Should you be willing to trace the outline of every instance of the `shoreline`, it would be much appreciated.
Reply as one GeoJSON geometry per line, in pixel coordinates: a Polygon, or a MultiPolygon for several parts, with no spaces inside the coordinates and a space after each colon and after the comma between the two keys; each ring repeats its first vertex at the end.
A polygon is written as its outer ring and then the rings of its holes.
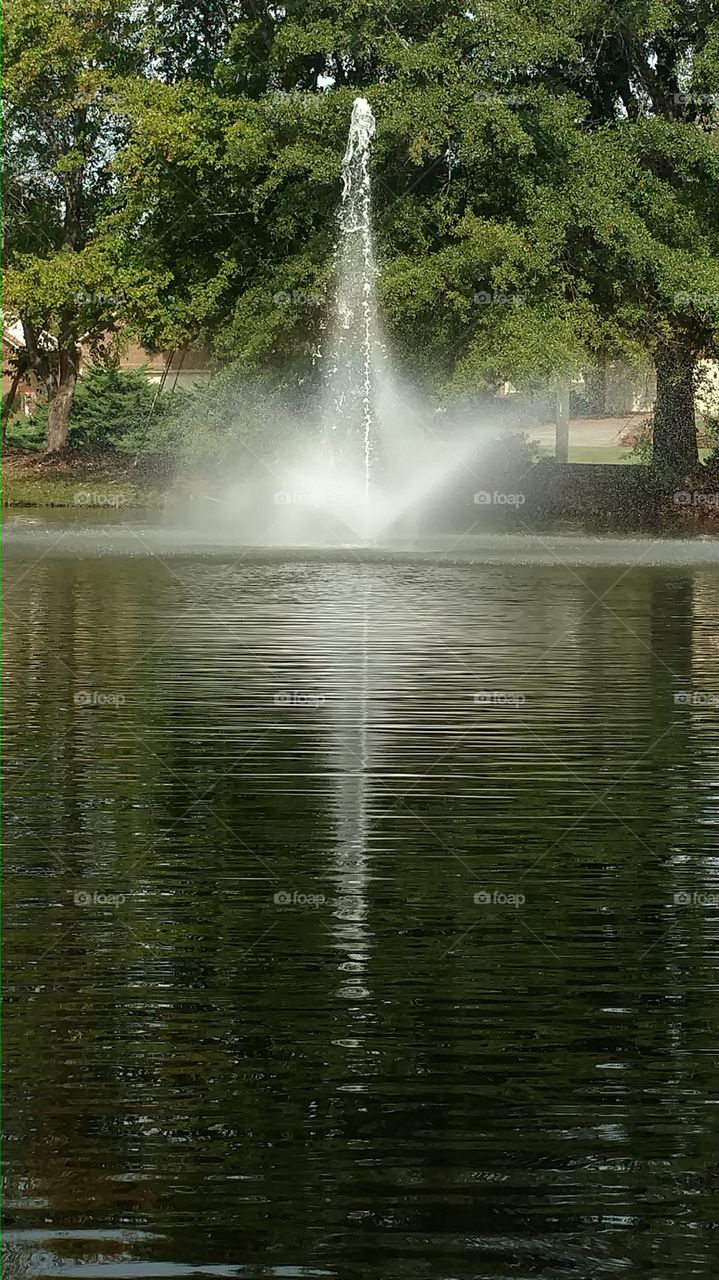
{"type": "MultiPolygon", "coordinates": [[[[482,507],[487,530],[544,533],[567,522],[596,536],[639,533],[704,537],[719,535],[719,474],[712,468],[692,477],[686,476],[661,485],[648,466],[583,463],[556,464],[552,459],[542,459],[523,477],[521,507],[482,507]]],[[[6,512],[35,510],[160,512],[172,500],[193,500],[192,484],[171,455],[76,451],[49,458],[41,453],[16,447],[6,447],[2,461],[2,506],[6,512]]],[[[462,481],[452,494],[439,495],[438,503],[427,510],[427,532],[462,534],[463,526],[454,523],[453,515],[463,508],[473,511],[466,532],[479,514],[477,499],[491,500],[492,493],[470,495],[462,481]]],[[[200,482],[204,498],[220,479],[207,477],[200,482]]]]}
{"type": "Polygon", "coordinates": [[[13,446],[5,446],[2,459],[2,505],[4,509],[55,508],[95,508],[160,509],[172,485],[173,475],[171,460],[163,455],[124,454],[108,451],[94,453],[90,451],[75,451],[49,458],[42,453],[13,446]]]}

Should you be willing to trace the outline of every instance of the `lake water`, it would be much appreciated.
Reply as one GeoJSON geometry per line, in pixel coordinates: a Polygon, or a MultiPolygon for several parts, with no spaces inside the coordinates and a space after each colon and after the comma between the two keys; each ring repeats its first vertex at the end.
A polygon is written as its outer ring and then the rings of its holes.
{"type": "Polygon", "coordinates": [[[142,524],[46,520],[36,514],[11,521],[5,572],[6,786],[6,1277],[336,1277],[340,1280],[519,1280],[540,1277],[714,1277],[719,1256],[719,556],[716,543],[492,542],[389,555],[352,549],[325,555],[171,545],[142,524]]]}

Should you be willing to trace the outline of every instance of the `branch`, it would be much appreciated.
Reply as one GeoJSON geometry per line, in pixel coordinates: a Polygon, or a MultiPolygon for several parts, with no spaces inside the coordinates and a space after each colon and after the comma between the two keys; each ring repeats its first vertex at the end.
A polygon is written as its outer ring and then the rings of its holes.
{"type": "Polygon", "coordinates": [[[44,384],[49,395],[52,388],[53,377],[49,354],[41,349],[34,323],[21,313],[20,318],[23,329],[29,365],[44,384]]]}

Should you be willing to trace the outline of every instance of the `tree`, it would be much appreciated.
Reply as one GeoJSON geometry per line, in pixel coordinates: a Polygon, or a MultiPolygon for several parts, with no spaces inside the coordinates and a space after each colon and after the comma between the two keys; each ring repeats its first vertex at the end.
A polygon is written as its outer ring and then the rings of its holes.
{"type": "Polygon", "coordinates": [[[473,12],[438,0],[351,5],[289,0],[283,5],[234,5],[234,25],[225,50],[201,61],[202,94],[181,79],[158,100],[136,101],[130,152],[146,186],[136,214],[148,203],[156,212],[149,236],[159,260],[173,263],[172,294],[183,295],[183,278],[202,297],[217,353],[253,362],[311,356],[322,334],[323,310],[302,301],[328,293],[340,156],[352,97],[358,90],[370,97],[380,123],[374,153],[378,241],[384,265],[381,287],[391,339],[416,374],[463,390],[511,381],[544,382],[593,361],[650,351],[656,366],[655,462],[682,471],[697,464],[692,387],[697,360],[717,350],[719,216],[716,134],[707,129],[719,87],[716,4],[709,0],[644,0],[607,5],[596,0],[531,0],[521,8],[496,0],[473,12]],[[301,302],[276,306],[277,294],[301,302]]]}
{"type": "Polygon", "coordinates": [[[10,386],[2,398],[2,444],[5,445],[6,439],[7,425],[14,408],[19,386],[28,375],[29,367],[26,350],[14,351],[8,363],[8,368],[2,371],[12,378],[10,386]]]}
{"type": "Polygon", "coordinates": [[[448,392],[544,383],[605,358],[650,351],[657,367],[655,461],[680,470],[696,464],[692,382],[698,359],[717,350],[719,231],[716,134],[708,130],[712,90],[718,89],[716,0],[525,0],[490,0],[474,10],[445,0],[284,0],[144,0],[140,3],[68,0],[48,12],[42,0],[10,0],[8,198],[18,212],[9,242],[8,298],[25,325],[30,355],[51,401],[48,447],[62,447],[81,339],[99,348],[122,322],[147,345],[166,350],[206,340],[221,361],[240,360],[245,367],[282,366],[309,380],[315,375],[330,294],[340,170],[352,100],[359,91],[370,98],[379,123],[373,154],[377,246],[382,260],[381,293],[389,339],[412,375],[448,392]]]}
{"type": "Polygon", "coordinates": [[[110,165],[123,137],[124,124],[112,107],[109,92],[114,77],[127,74],[141,66],[142,55],[133,5],[122,0],[62,0],[50,6],[43,0],[10,0],[5,12],[5,194],[7,233],[4,248],[4,308],[22,322],[28,363],[46,391],[48,406],[47,450],[54,453],[64,448],[83,344],[95,358],[106,354],[118,330],[126,299],[118,286],[116,233],[104,216],[117,188],[110,165]]]}
{"type": "Polygon", "coordinates": [[[583,130],[592,140],[579,176],[585,184],[577,240],[582,262],[574,264],[589,282],[594,301],[611,325],[622,327],[651,351],[658,377],[654,421],[654,463],[677,472],[698,466],[694,396],[698,359],[719,354],[719,151],[716,132],[719,119],[719,8],[714,0],[638,0],[609,4],[583,0],[569,19],[575,47],[551,69],[550,82],[558,92],[572,91],[589,105],[583,130]]]}
{"type": "MultiPolygon", "coordinates": [[[[271,22],[271,6],[249,0],[146,0],[143,9],[145,39],[156,77],[164,83],[175,83],[188,78],[206,84],[214,83],[221,62],[226,56],[228,45],[238,22],[248,21],[260,29],[263,21],[271,22]]],[[[252,63],[257,69],[259,62],[256,52],[252,63]]]]}
{"type": "MultiPolygon", "coordinates": [[[[564,39],[559,28],[516,17],[510,4],[496,3],[479,20],[440,0],[350,5],[291,0],[284,6],[247,5],[209,76],[203,54],[200,74],[168,84],[131,84],[122,101],[133,128],[120,159],[128,234],[156,271],[162,263],[170,275],[163,308],[144,320],[146,341],[167,344],[167,316],[180,323],[198,316],[222,359],[239,358],[251,365],[303,358],[308,372],[325,324],[340,185],[340,167],[353,96],[367,93],[381,122],[374,153],[379,245],[385,265],[384,295],[389,325],[408,362],[427,376],[489,386],[518,370],[539,378],[586,357],[583,334],[593,329],[583,300],[562,292],[556,257],[563,246],[548,243],[546,215],[528,208],[529,227],[514,217],[523,177],[533,163],[533,144],[502,97],[517,59],[539,66],[558,56],[564,39]],[[481,308],[474,295],[487,291],[517,298],[529,276],[531,298],[514,307],[481,308]]],[[[545,95],[540,104],[546,138],[569,127],[572,108],[545,95]]]]}
{"type": "MultiPolygon", "coordinates": [[[[100,450],[116,449],[133,450],[140,444],[154,443],[169,418],[177,418],[185,393],[174,391],[159,394],[157,386],[149,381],[143,369],[122,370],[114,360],[101,365],[90,365],[78,382],[69,421],[69,443],[73,448],[100,450]]],[[[39,435],[47,420],[47,406],[42,402],[33,414],[32,425],[39,435]]]]}

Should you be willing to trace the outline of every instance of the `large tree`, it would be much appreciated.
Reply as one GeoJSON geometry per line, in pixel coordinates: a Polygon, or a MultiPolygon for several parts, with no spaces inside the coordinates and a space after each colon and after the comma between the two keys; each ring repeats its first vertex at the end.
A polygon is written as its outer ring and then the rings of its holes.
{"type": "Polygon", "coordinates": [[[486,0],[479,9],[445,0],[220,0],[149,0],[137,4],[83,3],[84,33],[67,22],[81,7],[65,1],[56,20],[39,0],[11,0],[10,148],[22,217],[9,295],[23,305],[40,364],[59,373],[82,333],[100,333],[116,313],[69,311],[67,282],[95,275],[124,281],[123,316],[149,345],[169,348],[207,337],[220,359],[311,370],[329,296],[341,160],[353,95],[370,97],[379,125],[373,155],[377,241],[382,263],[381,290],[389,336],[404,362],[429,383],[462,390],[551,380],[593,360],[644,350],[654,356],[659,387],[655,424],[656,460],[677,469],[694,466],[693,378],[698,359],[717,350],[717,138],[708,126],[716,80],[717,4],[711,0],[523,0],[486,0]],[[95,135],[88,146],[57,138],[31,109],[45,97],[54,120],[78,122],[78,90],[91,97],[95,135]],[[82,151],[89,169],[79,188],[93,198],[74,238],[66,234],[68,174],[77,177],[82,151]],[[57,20],[65,78],[45,69],[57,20]],[[53,210],[52,252],[31,240],[53,210]],[[44,218],[27,216],[35,198],[44,218]],[[127,27],[120,51],[117,22],[127,27]]]}
{"type": "MultiPolygon", "coordinates": [[[[648,351],[657,367],[656,461],[680,469],[697,462],[692,383],[697,361],[716,350],[718,216],[716,136],[702,127],[715,77],[716,4],[645,0],[606,5],[595,0],[529,0],[521,6],[493,0],[476,10],[442,0],[334,3],[324,0],[289,0],[281,6],[256,2],[223,7],[226,45],[190,21],[169,38],[167,85],[134,86],[128,106],[134,128],[126,156],[128,216],[144,229],[139,247],[170,270],[164,315],[199,309],[220,356],[256,362],[310,357],[323,328],[322,309],[305,301],[327,295],[340,162],[352,97],[359,91],[369,97],[380,122],[373,156],[383,301],[393,343],[418,375],[464,389],[549,380],[593,360],[648,351]]],[[[156,31],[183,7],[178,1],[158,7],[156,31]]]]}
{"type": "MultiPolygon", "coordinates": [[[[444,0],[395,0],[387,5],[290,0],[282,6],[243,4],[224,51],[216,49],[210,66],[203,41],[198,76],[190,71],[198,42],[192,28],[180,55],[173,35],[172,83],[128,84],[123,104],[133,124],[129,145],[118,161],[122,174],[127,232],[140,260],[173,273],[160,310],[147,317],[146,338],[159,344],[167,318],[199,313],[221,357],[256,362],[310,357],[323,328],[323,312],[314,300],[328,296],[341,162],[353,96],[369,95],[379,121],[374,157],[378,243],[385,269],[383,287],[388,323],[406,361],[432,380],[492,384],[517,372],[542,378],[586,360],[586,336],[593,328],[585,301],[564,286],[558,259],[563,245],[551,237],[545,209],[531,208],[525,192],[533,166],[548,167],[519,119],[510,93],[519,67],[551,67],[568,41],[560,23],[541,20],[498,0],[476,16],[444,0]],[[483,295],[510,297],[510,304],[484,307],[476,300],[483,295]]],[[[526,114],[542,113],[539,131],[560,168],[575,107],[538,90],[526,114]]]]}
{"type": "Polygon", "coordinates": [[[575,46],[551,68],[548,84],[557,92],[572,91],[588,104],[581,131],[592,139],[578,167],[584,194],[577,189],[575,243],[580,252],[573,268],[587,278],[596,304],[611,325],[627,330],[650,351],[657,371],[657,396],[654,417],[654,457],[656,465],[682,471],[698,465],[694,394],[700,358],[719,355],[719,4],[714,0],[579,0],[568,15],[575,46]]]}
{"type": "Polygon", "coordinates": [[[137,9],[127,0],[10,0],[5,9],[5,175],[4,312],[22,321],[27,363],[44,387],[49,407],[47,449],[55,453],[66,446],[70,413],[79,367],[81,342],[94,356],[103,355],[119,326],[126,298],[117,271],[117,238],[112,223],[104,217],[116,191],[111,162],[124,137],[124,125],[109,101],[112,81],[137,69],[145,59],[137,26],[137,9]]]}

